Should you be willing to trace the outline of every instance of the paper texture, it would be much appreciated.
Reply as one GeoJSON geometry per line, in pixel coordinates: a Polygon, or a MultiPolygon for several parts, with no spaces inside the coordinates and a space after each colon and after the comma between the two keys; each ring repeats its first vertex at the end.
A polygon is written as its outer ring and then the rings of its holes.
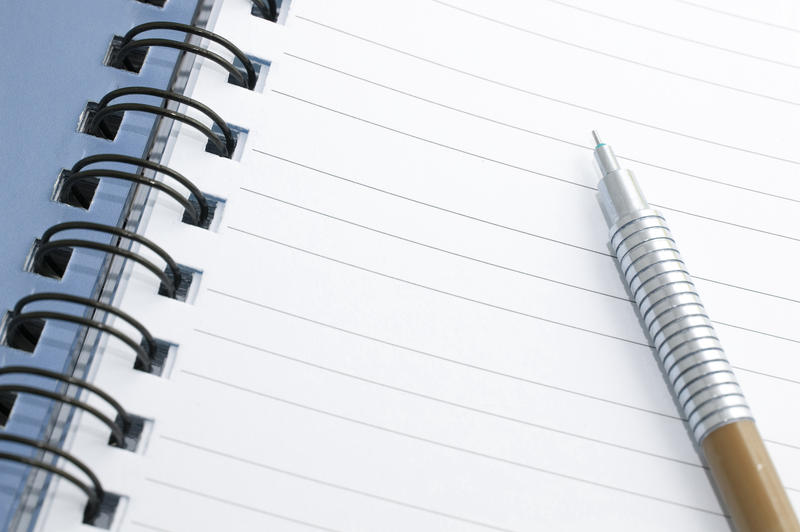
{"type": "MultiPolygon", "coordinates": [[[[607,232],[596,198],[590,131],[596,128],[638,178],[649,200],[666,215],[794,503],[800,505],[800,360],[800,285],[795,280],[800,247],[800,90],[800,32],[775,27],[797,25],[789,6],[771,2],[760,15],[725,2],[632,1],[411,0],[404,2],[294,0],[285,28],[252,17],[245,0],[225,0],[213,28],[252,55],[273,62],[263,90],[252,92],[226,84],[227,73],[210,61],[198,64],[192,95],[247,132],[233,161],[205,153],[203,135],[181,125],[166,164],[187,175],[205,192],[225,199],[216,232],[181,225],[178,204],[161,194],[153,200],[143,234],[162,245],[180,263],[202,271],[193,300],[184,304],[156,295],[157,280],[134,265],[119,304],[160,338],[177,344],[172,372],[163,379],[132,371],[133,353],[110,341],[98,364],[94,382],[112,391],[130,411],[153,420],[146,448],[134,454],[106,446],[102,426],[82,415],[69,448],[87,457],[109,490],[127,497],[118,530],[337,530],[729,530],[726,519],[657,366],[606,246],[607,232]]],[[[85,504],[81,493],[60,481],[42,520],[42,530],[70,530],[85,504]]]]}

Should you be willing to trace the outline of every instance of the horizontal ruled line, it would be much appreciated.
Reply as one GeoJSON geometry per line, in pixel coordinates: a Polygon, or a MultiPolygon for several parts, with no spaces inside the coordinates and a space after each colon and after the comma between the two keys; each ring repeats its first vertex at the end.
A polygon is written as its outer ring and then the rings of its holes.
{"type": "Polygon", "coordinates": [[[298,96],[277,90],[273,90],[273,93],[307,104],[320,109],[395,133],[452,151],[490,162],[527,173],[532,174],[578,187],[588,190],[597,191],[596,187],[586,185],[564,178],[541,172],[503,161],[485,156],[466,150],[398,129],[353,115],[344,112],[312,101],[303,99],[298,96]]]}
{"type": "MultiPolygon", "coordinates": [[[[486,156],[397,129],[331,108],[299,97],[285,92],[274,90],[273,93],[277,94],[326,111],[395,133],[432,145],[468,156],[522,172],[560,182],[580,188],[592,191],[597,191],[596,187],[589,186],[556,176],[527,168],[504,161],[486,156]]],[[[685,211],[655,203],[650,205],[669,211],[733,227],[795,242],[800,242],[800,238],[761,229],[685,211]]]]}
{"type": "Polygon", "coordinates": [[[729,17],[754,23],[770,27],[795,33],[800,33],[800,29],[795,28],[774,23],[742,15],[716,8],[704,5],[700,3],[687,0],[672,0],[680,3],[729,17]]]}
{"type": "MultiPolygon", "coordinates": [[[[325,69],[379,88],[383,89],[429,104],[490,123],[573,147],[590,152],[594,150],[593,146],[578,143],[565,139],[498,120],[453,106],[371,80],[291,53],[285,52],[285,56],[325,69]]],[[[617,158],[679,175],[767,197],[800,204],[800,199],[790,197],[730,183],[717,179],[690,173],[667,167],[627,156],[618,155],[617,158]]],[[[583,186],[573,181],[552,176],[546,176],[572,184],[583,186]]]]}
{"type": "Polygon", "coordinates": [[[181,486],[150,477],[144,479],[149,482],[189,494],[220,503],[242,509],[268,516],[289,522],[328,532],[343,532],[340,530],[329,528],[305,521],[276,513],[260,508],[244,504],[217,496],[209,494],[193,489],[187,487],[181,486]]]}
{"type": "Polygon", "coordinates": [[[708,278],[695,275],[692,275],[693,278],[705,281],[711,283],[744,291],[751,293],[785,301],[796,304],[800,304],[800,300],[785,296],[742,286],[708,278]]]}
{"type": "Polygon", "coordinates": [[[800,445],[797,445],[789,443],[772,440],[764,438],[764,441],[767,442],[784,447],[797,450],[800,450],[800,445]]]}
{"type": "MultiPolygon", "coordinates": [[[[677,415],[646,408],[547,383],[473,364],[401,344],[319,320],[260,302],[249,299],[214,288],[206,288],[208,292],[249,305],[349,335],[427,358],[488,374],[578,397],[669,419],[684,423],[686,419],[677,415]]],[[[800,450],[800,445],[765,438],[764,441],[789,448],[800,450]]],[[[780,378],[764,373],[758,373],[764,376],[769,377],[780,378]]],[[[199,329],[193,329],[198,332],[206,332],[199,329]]]]}
{"type": "MultiPolygon", "coordinates": [[[[280,161],[366,189],[409,202],[490,226],[571,248],[576,249],[611,258],[609,253],[581,246],[557,239],[552,238],[515,227],[506,225],[434,204],[411,197],[403,195],[356,180],[313,167],[272,153],[253,148],[253,151],[280,161]]],[[[696,279],[764,296],[800,304],[800,300],[794,299],[779,295],[753,289],[704,277],[692,275],[696,279]]]]}
{"type": "MultiPolygon", "coordinates": [[[[385,278],[472,303],[558,326],[563,327],[625,343],[653,349],[653,345],[587,328],[554,320],[522,311],[457,294],[371,269],[321,254],[242,229],[228,225],[228,229],[299,252],[361,271],[385,278]]],[[[774,378],[793,383],[800,384],[796,381],[761,372],[748,370],[739,366],[731,366],[735,369],[746,371],[770,378],[774,378]]],[[[796,343],[800,343],[799,341],[728,324],[723,324],[729,327],[748,331],[796,343]]]]}
{"type": "Polygon", "coordinates": [[[694,506],[676,501],[646,494],[600,482],[562,473],[522,462],[454,445],[353,418],[322,409],[228,382],[209,376],[185,370],[181,370],[183,374],[190,375],[200,379],[233,389],[335,419],[412,440],[507,465],[609,490],[670,505],[717,516],[726,517],[723,513],[710,509],[694,506]]]}
{"type": "Polygon", "coordinates": [[[519,228],[503,224],[450,209],[396,193],[345,177],[322,170],[254,148],[253,151],[303,168],[332,177],[336,179],[407,201],[461,217],[467,219],[528,236],[541,240],[611,258],[610,253],[574,244],[561,240],[548,237],[519,228]]]}
{"type": "Polygon", "coordinates": [[[593,289],[520,270],[435,246],[361,224],[320,211],[284,200],[261,192],[243,187],[239,187],[242,191],[314,214],[368,231],[432,250],[449,255],[517,274],[538,279],[555,284],[627,302],[633,302],[627,297],[623,297],[593,289]]]}
{"type": "Polygon", "coordinates": [[[532,319],[546,323],[629,344],[647,348],[652,348],[649,344],[587,328],[551,319],[495,304],[447,291],[381,272],[305,249],[239,228],[228,225],[227,227],[231,230],[302,253],[344,266],[436,293],[508,313],[532,319]]]}
{"type": "Polygon", "coordinates": [[[565,46],[610,59],[656,72],[726,90],[775,102],[793,106],[800,106],[800,102],[715,81],[647,63],[600,50],[555,37],[506,21],[453,5],[442,0],[430,0],[433,2],[455,11],[460,12],[484,21],[565,46]]]}
{"type": "MultiPolygon", "coordinates": [[[[783,341],[793,343],[800,343],[798,339],[780,335],[746,327],[741,325],[736,325],[728,323],[710,320],[715,324],[755,334],[764,336],[783,341]]],[[[771,374],[770,376],[791,382],[800,383],[800,381],[798,381],[784,377],[778,377],[771,374]]]]}
{"type": "Polygon", "coordinates": [[[550,384],[516,375],[469,363],[445,356],[393,342],[309,317],[242,297],[213,288],[206,288],[208,292],[241,302],[245,304],[264,309],[343,333],[428,358],[454,365],[528,384],[608,404],[678,421],[684,421],[679,416],[605,398],[550,384]]]}
{"type": "Polygon", "coordinates": [[[663,36],[715,50],[768,63],[795,69],[800,69],[800,65],[782,61],[763,56],[741,51],[692,38],[665,31],[649,26],[578,6],[559,0],[543,0],[550,3],[585,13],[600,18],[613,21],[626,26],[632,27],[655,34],[663,36]]]}
{"type": "Polygon", "coordinates": [[[158,532],[172,532],[171,530],[145,523],[140,521],[132,520],[129,524],[139,527],[158,532]]]}
{"type": "Polygon", "coordinates": [[[692,135],[678,131],[625,117],[565,100],[549,96],[507,83],[489,78],[448,65],[372,40],[303,16],[297,16],[296,18],[336,32],[374,45],[414,59],[494,85],[549,101],[600,115],[665,133],[737,151],[796,165],[800,165],[800,160],[787,158],[721,142],[692,135]]]}
{"type": "MultiPolygon", "coordinates": [[[[281,199],[261,192],[243,187],[239,187],[242,191],[250,193],[256,196],[312,213],[322,217],[378,234],[459,258],[520,275],[537,279],[554,284],[614,299],[634,303],[631,299],[565,282],[548,277],[527,272],[442,248],[434,246],[358,223],[281,199]]],[[[738,325],[711,320],[713,324],[722,325],[734,329],[765,336],[793,343],[800,343],[800,340],[738,325]]],[[[799,384],[797,380],[771,375],[734,366],[735,368],[799,384]]]]}
{"type": "Polygon", "coordinates": [[[200,329],[193,329],[198,333],[233,344],[309,367],[390,390],[475,413],[546,431],[605,446],[650,457],[701,469],[707,469],[698,462],[693,462],[599,439],[510,416],[470,406],[384,383],[307,361],[303,359],[247,343],[212,332],[200,329]]]}
{"type": "Polygon", "coordinates": [[[340,484],[301,474],[281,468],[228,453],[182,440],[178,438],[162,435],[162,439],[168,441],[255,467],[267,470],[309,482],[393,504],[407,508],[486,528],[503,532],[513,532],[512,530],[429,508],[386,497],[340,484]]]}
{"type": "Polygon", "coordinates": [[[706,216],[691,212],[654,203],[649,204],[662,210],[678,213],[693,217],[726,225],[740,229],[756,232],[770,236],[796,242],[800,242],[800,238],[753,227],[717,218],[706,216]]]}

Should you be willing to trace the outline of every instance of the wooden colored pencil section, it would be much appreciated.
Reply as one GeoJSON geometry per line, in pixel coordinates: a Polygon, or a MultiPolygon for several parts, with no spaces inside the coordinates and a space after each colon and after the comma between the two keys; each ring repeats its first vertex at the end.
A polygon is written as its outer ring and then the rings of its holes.
{"type": "Polygon", "coordinates": [[[702,444],[707,461],[727,509],[738,532],[800,532],[800,525],[754,422],[746,419],[725,425],[709,433],[702,444]]]}

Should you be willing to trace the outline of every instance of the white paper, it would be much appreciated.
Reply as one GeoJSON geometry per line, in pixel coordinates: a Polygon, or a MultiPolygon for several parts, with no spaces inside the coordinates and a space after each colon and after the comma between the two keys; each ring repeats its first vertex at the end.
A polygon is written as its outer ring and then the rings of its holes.
{"type": "MultiPolygon", "coordinates": [[[[793,501],[800,506],[800,360],[800,285],[795,278],[800,249],[800,33],[773,25],[793,23],[792,4],[766,1],[760,23],[753,4],[675,2],[506,0],[409,0],[404,2],[293,0],[285,28],[251,17],[246,0],[225,0],[213,28],[252,55],[273,62],[263,91],[252,92],[226,84],[227,73],[212,62],[200,62],[191,95],[248,132],[235,161],[204,153],[205,137],[185,125],[178,128],[167,164],[225,203],[216,233],[181,224],[181,208],[164,194],[155,197],[142,233],[164,247],[178,262],[202,271],[195,300],[184,304],[156,295],[157,280],[135,265],[118,303],[160,338],[178,344],[171,374],[163,379],[132,370],[133,354],[110,340],[96,367],[95,381],[134,413],[154,420],[146,448],[134,454],[109,447],[103,426],[84,415],[74,424],[70,452],[86,458],[110,491],[127,497],[117,530],[337,530],[728,530],[728,523],[669,394],[606,247],[607,231],[595,198],[590,131],[596,128],[638,178],[650,201],[666,214],[793,501]]],[[[40,530],[78,530],[85,497],[65,482],[56,482],[41,520],[40,530]]]]}

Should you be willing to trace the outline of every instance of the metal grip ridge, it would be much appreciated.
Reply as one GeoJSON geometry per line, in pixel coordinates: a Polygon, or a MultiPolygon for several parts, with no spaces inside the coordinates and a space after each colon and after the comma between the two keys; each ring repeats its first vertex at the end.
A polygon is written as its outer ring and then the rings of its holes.
{"type": "Polygon", "coordinates": [[[657,210],[646,209],[624,217],[610,228],[610,249],[615,256],[650,341],[657,354],[660,366],[671,387],[674,397],[698,444],[713,430],[723,425],[744,419],[754,419],[711,322],[701,301],[664,218],[657,210]]]}

